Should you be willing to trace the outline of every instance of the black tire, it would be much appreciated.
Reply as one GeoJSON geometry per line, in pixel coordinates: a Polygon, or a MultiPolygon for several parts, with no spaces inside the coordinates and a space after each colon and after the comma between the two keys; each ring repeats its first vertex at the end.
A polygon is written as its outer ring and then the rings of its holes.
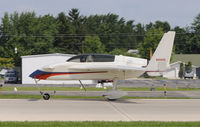
{"type": "Polygon", "coordinates": [[[118,99],[109,99],[108,97],[108,101],[116,101],[118,99]]]}
{"type": "Polygon", "coordinates": [[[50,95],[48,93],[44,93],[43,96],[44,101],[45,100],[49,100],[50,99],[50,95]]]}

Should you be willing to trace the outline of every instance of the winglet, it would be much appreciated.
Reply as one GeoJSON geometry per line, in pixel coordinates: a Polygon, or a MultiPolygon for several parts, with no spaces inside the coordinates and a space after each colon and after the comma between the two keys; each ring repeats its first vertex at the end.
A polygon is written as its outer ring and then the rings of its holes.
{"type": "Polygon", "coordinates": [[[149,63],[146,69],[149,75],[153,74],[150,72],[162,72],[168,69],[169,67],[170,60],[172,52],[173,45],[175,36],[175,31],[170,31],[166,33],[165,33],[162,38],[157,48],[154,53],[152,58],[149,63]]]}

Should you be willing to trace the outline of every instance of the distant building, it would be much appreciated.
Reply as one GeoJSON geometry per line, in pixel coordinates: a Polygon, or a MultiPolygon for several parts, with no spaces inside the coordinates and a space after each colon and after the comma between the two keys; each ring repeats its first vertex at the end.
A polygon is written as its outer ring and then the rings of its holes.
{"type": "Polygon", "coordinates": [[[175,54],[173,57],[172,63],[179,61],[183,61],[182,62],[187,64],[190,60],[192,62],[193,63],[191,64],[197,67],[200,67],[200,54],[175,54]]]}
{"type": "MultiPolygon", "coordinates": [[[[170,65],[170,69],[169,69],[164,72],[153,72],[155,76],[160,76],[170,79],[179,79],[180,64],[184,62],[178,61],[178,62],[172,63],[170,65]]],[[[194,73],[194,77],[195,79],[197,75],[196,74],[196,69],[197,67],[193,65],[192,66],[192,70],[194,73]]]]}
{"type": "Polygon", "coordinates": [[[200,80],[200,68],[199,66],[196,70],[196,74],[200,80]]]}
{"type": "Polygon", "coordinates": [[[196,70],[195,71],[196,77],[197,75],[200,79],[200,54],[175,54],[173,57],[172,63],[173,62],[182,61],[182,62],[187,64],[190,60],[192,63],[193,66],[194,64],[193,68],[195,65],[196,70]]]}
{"type": "MultiPolygon", "coordinates": [[[[180,64],[184,62],[179,61],[171,64],[170,65],[170,69],[164,72],[163,72],[162,76],[165,77],[169,79],[179,79],[180,64]]],[[[197,67],[193,65],[192,68],[193,73],[194,71],[194,78],[196,78],[196,69],[197,67]]]]}
{"type": "Polygon", "coordinates": [[[128,53],[136,54],[139,54],[139,50],[135,49],[130,49],[129,48],[128,53]]]}

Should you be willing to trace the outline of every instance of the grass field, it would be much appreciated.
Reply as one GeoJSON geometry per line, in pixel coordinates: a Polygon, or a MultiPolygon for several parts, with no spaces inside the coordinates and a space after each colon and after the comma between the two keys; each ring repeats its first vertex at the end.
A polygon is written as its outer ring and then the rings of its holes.
{"type": "Polygon", "coordinates": [[[88,122],[56,122],[48,121],[46,122],[0,122],[0,127],[198,127],[200,126],[200,122],[140,122],[142,121],[136,122],[95,122],[97,121],[92,122],[86,121],[88,122]]]}
{"type": "MultiPolygon", "coordinates": [[[[60,91],[83,91],[85,90],[78,88],[80,87],[41,87],[39,88],[43,91],[55,91],[53,90],[60,91]]],[[[117,88],[120,90],[127,91],[150,91],[150,88],[142,87],[128,87],[124,88],[122,87],[117,88]]],[[[200,89],[196,88],[178,88],[180,89],[172,88],[167,88],[167,91],[189,91],[187,90],[194,91],[200,91],[200,89]]],[[[38,91],[38,88],[34,87],[17,87],[18,91],[38,91]]],[[[86,87],[86,90],[89,91],[106,91],[110,89],[112,88],[110,87],[109,87],[106,89],[100,88],[90,87],[86,87]]],[[[1,89],[0,87],[0,91],[13,91],[14,87],[2,87],[1,89]]],[[[163,88],[155,88],[155,91],[163,91],[163,88]]]]}

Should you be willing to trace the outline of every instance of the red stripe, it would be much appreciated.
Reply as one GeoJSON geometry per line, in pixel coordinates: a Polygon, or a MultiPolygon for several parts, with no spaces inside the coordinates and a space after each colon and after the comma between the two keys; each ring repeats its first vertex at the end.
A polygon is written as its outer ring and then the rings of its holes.
{"type": "Polygon", "coordinates": [[[165,72],[163,71],[145,71],[148,72],[165,72]]]}
{"type": "Polygon", "coordinates": [[[166,59],[162,58],[160,59],[156,59],[156,61],[166,61],[166,59]]]}
{"type": "Polygon", "coordinates": [[[84,74],[97,73],[105,73],[108,71],[103,71],[99,72],[75,72],[61,73],[47,73],[35,75],[34,78],[39,79],[46,80],[48,77],[60,75],[67,75],[74,74],[72,75],[77,74],[84,74]]]}

